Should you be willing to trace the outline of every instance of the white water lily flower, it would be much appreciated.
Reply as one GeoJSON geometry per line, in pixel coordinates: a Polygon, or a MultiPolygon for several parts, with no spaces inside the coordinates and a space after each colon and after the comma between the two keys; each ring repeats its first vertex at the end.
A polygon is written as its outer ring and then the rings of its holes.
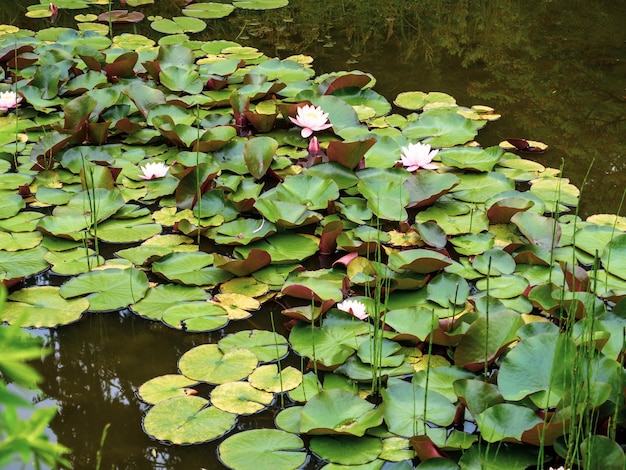
{"type": "Polygon", "coordinates": [[[431,150],[431,145],[419,143],[410,144],[406,147],[402,147],[401,152],[401,160],[398,160],[397,163],[402,163],[407,170],[411,172],[420,168],[427,169],[434,169],[438,167],[431,163],[434,157],[438,153],[439,149],[431,150]]]}
{"type": "Polygon", "coordinates": [[[328,123],[328,113],[325,113],[320,107],[312,105],[305,105],[298,108],[296,118],[288,117],[292,122],[302,128],[301,134],[304,139],[312,135],[314,131],[320,131],[332,127],[332,124],[328,123]]]}
{"type": "Polygon", "coordinates": [[[369,314],[367,313],[365,304],[359,301],[355,300],[345,300],[337,304],[336,306],[338,309],[348,313],[361,320],[364,320],[368,318],[369,314]]]}
{"type": "Polygon", "coordinates": [[[17,107],[23,98],[12,91],[6,91],[4,92],[0,92],[0,110],[5,111],[9,109],[17,107]]]}
{"type": "Polygon", "coordinates": [[[144,166],[140,167],[143,173],[142,175],[139,175],[139,177],[145,180],[149,180],[163,177],[167,174],[169,170],[169,166],[162,162],[156,163],[149,163],[144,166]]]}

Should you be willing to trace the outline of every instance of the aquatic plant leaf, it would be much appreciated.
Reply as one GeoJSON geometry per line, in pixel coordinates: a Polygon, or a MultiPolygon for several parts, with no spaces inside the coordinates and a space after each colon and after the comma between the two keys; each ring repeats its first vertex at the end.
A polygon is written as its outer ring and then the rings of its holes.
{"type": "Polygon", "coordinates": [[[213,406],[224,411],[239,415],[249,415],[261,411],[271,404],[274,398],[274,394],[260,390],[252,386],[249,382],[241,381],[237,382],[229,382],[218,385],[211,391],[211,402],[213,406]]]}
{"type": "Polygon", "coordinates": [[[310,210],[303,204],[280,200],[265,196],[261,196],[254,204],[254,207],[267,219],[279,226],[287,228],[292,228],[319,222],[324,217],[320,213],[310,210]]]}
{"type": "Polygon", "coordinates": [[[406,208],[415,208],[424,207],[432,204],[443,195],[447,193],[460,183],[460,179],[452,173],[439,173],[431,171],[418,171],[410,175],[403,185],[409,194],[409,202],[406,208]]]}
{"type": "Polygon", "coordinates": [[[252,352],[258,358],[259,362],[271,362],[279,360],[283,358],[287,355],[289,346],[287,340],[281,335],[277,333],[264,330],[243,330],[228,335],[219,340],[218,345],[221,350],[225,352],[235,349],[243,348],[252,352]]]}
{"type": "Polygon", "coordinates": [[[447,256],[436,251],[425,249],[411,249],[389,254],[389,268],[396,270],[402,270],[406,269],[415,272],[425,274],[438,271],[452,264],[452,260],[447,256]]]}
{"type": "Polygon", "coordinates": [[[308,168],[304,169],[303,174],[308,175],[315,176],[324,180],[328,180],[332,179],[339,189],[346,189],[356,185],[358,181],[358,178],[353,171],[336,162],[327,162],[314,165],[308,168]]]}
{"type": "Polygon", "coordinates": [[[602,470],[610,468],[624,468],[626,465],[626,456],[624,451],[616,441],[608,437],[600,435],[590,435],[584,439],[580,446],[583,461],[590,463],[585,465],[585,470],[602,470]]]}
{"type": "Polygon", "coordinates": [[[143,419],[143,427],[145,432],[155,439],[166,442],[179,445],[207,442],[221,437],[232,429],[236,421],[236,415],[218,409],[210,405],[206,399],[196,396],[187,396],[172,398],[159,402],[149,409],[143,419]]]}
{"type": "Polygon", "coordinates": [[[506,446],[474,445],[464,452],[458,463],[462,468],[475,470],[482,469],[492,469],[523,470],[536,465],[537,459],[537,451],[526,446],[510,444],[506,446]]]}
{"type": "Polygon", "coordinates": [[[452,383],[454,392],[460,400],[467,408],[474,418],[487,409],[497,404],[504,403],[504,399],[501,394],[497,386],[474,378],[462,378],[452,383]]]}
{"type": "Polygon", "coordinates": [[[483,203],[503,192],[515,189],[515,182],[500,173],[494,172],[487,172],[485,173],[467,173],[459,174],[460,183],[451,190],[452,193],[456,199],[472,203],[483,203]]]}
{"type": "Polygon", "coordinates": [[[14,252],[0,251],[0,280],[8,280],[20,278],[36,274],[45,270],[50,266],[44,257],[48,250],[41,246],[38,246],[30,249],[16,251],[14,252]]]}
{"type": "Polygon", "coordinates": [[[200,80],[199,71],[186,65],[181,66],[177,65],[170,65],[161,68],[159,79],[162,85],[172,91],[183,91],[189,94],[197,94],[201,92],[203,88],[203,82],[200,80]]]}
{"type": "Polygon", "coordinates": [[[41,233],[37,232],[13,233],[0,231],[0,250],[10,251],[11,252],[33,248],[39,245],[43,238],[41,233]]]}
{"type": "Polygon", "coordinates": [[[61,275],[75,275],[89,271],[93,268],[104,264],[106,260],[101,256],[97,255],[93,250],[82,247],[78,247],[73,249],[61,251],[50,251],[45,255],[44,259],[52,265],[51,270],[55,273],[61,275]]]}
{"type": "Polygon", "coordinates": [[[202,3],[190,4],[181,10],[183,15],[203,19],[214,19],[226,17],[233,11],[235,7],[229,4],[224,4],[209,2],[202,3]]]}
{"type": "Polygon", "coordinates": [[[143,298],[149,286],[148,280],[145,272],[132,268],[125,269],[113,268],[103,269],[82,274],[71,279],[62,286],[60,292],[61,296],[67,299],[78,296],[85,296],[89,302],[89,311],[110,311],[127,307],[143,298]]]}
{"type": "Polygon", "coordinates": [[[513,440],[521,443],[523,432],[532,428],[542,422],[542,419],[531,409],[524,406],[507,403],[497,404],[487,409],[476,416],[476,421],[481,433],[481,437],[488,442],[497,442],[505,440],[513,440]]]}
{"type": "Polygon", "coordinates": [[[530,192],[540,198],[545,204],[548,211],[553,212],[563,212],[569,210],[567,206],[577,207],[579,201],[580,191],[577,187],[571,184],[567,178],[540,178],[531,181],[531,185],[530,192]]]}
{"type": "Polygon", "coordinates": [[[498,385],[503,397],[508,400],[515,401],[520,400],[528,396],[539,408],[547,408],[556,405],[572,385],[572,371],[574,366],[575,346],[569,337],[553,333],[547,333],[523,339],[503,359],[498,378],[498,385]],[[543,364],[540,369],[535,366],[539,363],[543,364]]]}
{"type": "Polygon", "coordinates": [[[472,170],[484,172],[491,171],[505,152],[499,147],[490,147],[485,149],[478,147],[455,147],[450,149],[444,149],[438,152],[438,156],[441,160],[443,164],[447,166],[465,170],[472,170]]]}
{"type": "Polygon", "coordinates": [[[267,364],[259,367],[252,372],[248,378],[248,381],[254,388],[268,392],[281,393],[293,390],[301,384],[303,379],[302,373],[297,369],[291,366],[278,368],[277,364],[267,364]]]}
{"type": "Polygon", "coordinates": [[[456,408],[450,401],[442,395],[432,390],[427,391],[422,387],[416,384],[400,381],[392,384],[381,390],[383,402],[384,419],[389,430],[399,436],[412,437],[425,426],[426,421],[442,426],[447,426],[453,422],[456,408]],[[425,400],[427,400],[427,410],[424,409],[425,400]]]}
{"type": "Polygon", "coordinates": [[[350,356],[345,362],[333,371],[337,374],[342,374],[354,381],[359,382],[370,382],[376,379],[376,377],[400,377],[409,375],[414,372],[414,368],[405,359],[404,354],[391,355],[382,357],[382,361],[386,364],[374,370],[371,361],[373,361],[368,350],[364,355],[363,351],[367,346],[362,343],[369,342],[366,338],[359,346],[360,354],[367,359],[369,363],[354,355],[350,356]]]}
{"type": "MultiPolygon", "coordinates": [[[[305,402],[322,390],[322,385],[317,375],[312,371],[303,375],[301,383],[299,386],[289,391],[288,394],[289,398],[296,402],[305,402]]],[[[298,414],[298,426],[295,432],[299,432],[299,411],[298,414]]]]}
{"type": "Polygon", "coordinates": [[[106,242],[115,243],[129,243],[143,241],[160,233],[162,229],[161,225],[152,222],[152,216],[147,216],[135,219],[110,219],[98,225],[97,232],[98,238],[106,242]]]}
{"type": "Polygon", "coordinates": [[[514,273],[516,265],[515,261],[511,255],[502,249],[497,248],[493,248],[482,253],[476,256],[472,262],[473,268],[480,273],[489,276],[495,276],[503,274],[510,274],[514,273]]]}
{"type": "Polygon", "coordinates": [[[384,315],[385,324],[392,328],[397,332],[392,338],[396,341],[413,341],[418,342],[425,341],[428,336],[438,325],[438,318],[429,308],[419,306],[388,310],[384,315]]]}
{"type": "Polygon", "coordinates": [[[331,436],[316,436],[312,437],[309,444],[311,451],[324,460],[336,464],[353,466],[366,464],[378,458],[382,451],[383,443],[379,438],[370,436],[357,437],[353,436],[335,435],[331,436]]]}
{"type": "Polygon", "coordinates": [[[288,0],[234,0],[233,5],[238,8],[246,9],[263,10],[280,8],[288,5],[288,0]]]}
{"type": "Polygon", "coordinates": [[[310,301],[321,301],[332,300],[336,302],[343,300],[342,286],[338,283],[322,279],[301,276],[297,276],[287,280],[281,290],[282,294],[310,301]]]}
{"type": "Polygon", "coordinates": [[[329,162],[336,162],[349,169],[352,170],[358,166],[366,154],[372,147],[375,144],[376,140],[372,138],[350,142],[346,141],[330,141],[326,150],[326,152],[329,162]]]}
{"type": "Polygon", "coordinates": [[[336,183],[331,179],[323,179],[316,176],[305,174],[288,176],[281,185],[277,187],[276,192],[280,199],[304,205],[308,210],[317,210],[326,209],[330,201],[333,201],[339,198],[339,189],[336,183]]]}
{"type": "Polygon", "coordinates": [[[472,323],[455,350],[454,357],[455,364],[474,372],[478,372],[485,367],[485,360],[489,363],[495,360],[507,345],[517,339],[517,330],[524,324],[520,314],[503,311],[489,314],[488,323],[486,317],[479,318],[472,323]]]}
{"type": "Polygon", "coordinates": [[[252,468],[270,468],[274,470],[295,470],[301,467],[307,459],[303,441],[296,435],[278,429],[254,429],[240,432],[226,438],[218,447],[218,458],[229,468],[235,470],[246,470],[252,468]]]}
{"type": "Polygon", "coordinates": [[[188,394],[195,392],[191,387],[199,383],[179,374],[168,374],[153,378],[142,384],[137,391],[139,398],[146,403],[153,405],[165,400],[172,398],[188,396],[188,394]]]}
{"type": "MultiPolygon", "coordinates": [[[[5,193],[0,196],[0,219],[8,219],[17,215],[26,205],[23,198],[19,194],[13,193],[5,193]]],[[[0,222],[4,223],[4,220],[0,220],[0,222]]]]}
{"type": "Polygon", "coordinates": [[[254,74],[265,75],[269,81],[278,80],[285,83],[295,82],[309,79],[315,72],[294,61],[288,59],[284,60],[274,58],[262,62],[250,69],[250,73],[254,74]]]}
{"type": "Polygon", "coordinates": [[[224,352],[215,344],[205,344],[195,347],[189,350],[180,357],[178,365],[180,372],[184,375],[192,379],[213,384],[218,384],[237,381],[246,378],[257,366],[258,360],[255,354],[249,350],[245,349],[237,348],[230,349],[224,352]]]}
{"type": "Polygon", "coordinates": [[[485,121],[478,121],[467,119],[456,112],[456,108],[435,108],[422,113],[418,119],[408,124],[402,131],[403,135],[408,139],[413,140],[419,140],[425,144],[429,144],[433,147],[439,148],[465,144],[476,136],[478,130],[485,125],[485,121]]]}
{"type": "Polygon", "coordinates": [[[51,286],[39,286],[21,289],[10,294],[0,316],[3,321],[12,325],[16,324],[22,327],[49,328],[72,323],[80,319],[82,315],[89,307],[89,302],[83,298],[66,300],[59,295],[59,287],[51,286]]]}
{"type": "Polygon", "coordinates": [[[312,434],[344,434],[362,437],[369,428],[379,426],[382,422],[382,409],[357,396],[353,393],[342,389],[325,389],[309,399],[301,411],[300,432],[312,434]]]}
{"type": "Polygon", "coordinates": [[[406,220],[408,216],[405,208],[408,204],[410,195],[406,188],[403,186],[410,174],[401,169],[390,169],[386,170],[372,169],[366,169],[358,172],[359,182],[357,186],[362,196],[366,198],[368,208],[381,219],[389,220],[402,221],[406,220]]]}
{"type": "Polygon", "coordinates": [[[108,23],[108,22],[117,23],[136,23],[142,21],[146,16],[142,13],[137,11],[119,10],[110,10],[107,12],[102,13],[97,17],[98,21],[108,23]]]}
{"type": "Polygon", "coordinates": [[[319,241],[313,237],[309,237],[301,234],[293,233],[281,233],[249,244],[245,246],[237,246],[234,251],[244,258],[247,258],[251,250],[255,248],[266,251],[270,254],[273,263],[278,263],[289,264],[303,261],[313,255],[318,251],[319,241]]]}
{"type": "Polygon", "coordinates": [[[602,251],[601,259],[604,269],[610,273],[626,281],[626,267],[624,263],[617,261],[620,260],[626,259],[626,234],[622,233],[614,238],[606,245],[602,251]]]}
{"type": "Polygon", "coordinates": [[[532,243],[537,245],[544,249],[551,250],[558,246],[562,231],[560,225],[553,219],[531,212],[520,212],[511,217],[511,222],[515,224],[523,235],[532,243]]]}
{"type": "Polygon", "coordinates": [[[131,305],[130,307],[132,311],[141,316],[149,319],[160,320],[164,311],[170,307],[182,302],[204,300],[208,300],[211,295],[201,288],[174,284],[160,284],[154,287],[150,287],[143,298],[138,302],[131,305]]]}
{"type": "Polygon", "coordinates": [[[161,319],[167,325],[180,330],[192,332],[205,332],[217,330],[225,326],[229,321],[228,313],[225,309],[213,302],[201,301],[197,301],[179,302],[167,308],[163,313],[161,319]]]}
{"type": "Polygon", "coordinates": [[[213,255],[202,252],[192,252],[188,253],[173,253],[162,258],[152,264],[152,271],[172,281],[184,284],[201,286],[218,285],[234,276],[230,273],[222,269],[212,266],[213,262],[213,255]]]}
{"type": "Polygon", "coordinates": [[[359,342],[355,340],[360,336],[367,335],[370,331],[371,327],[368,323],[355,320],[353,316],[336,309],[332,309],[328,311],[321,327],[313,327],[309,324],[298,322],[292,329],[289,337],[289,341],[293,349],[300,354],[328,367],[335,367],[341,364],[356,351],[359,342]]]}
{"type": "Polygon", "coordinates": [[[171,19],[166,19],[162,18],[154,21],[150,24],[151,28],[159,32],[166,34],[179,34],[187,32],[192,32],[194,33],[202,31],[206,28],[207,24],[203,21],[201,19],[188,17],[174,17],[171,19]]]}
{"type": "Polygon", "coordinates": [[[254,178],[258,179],[265,175],[270,166],[278,147],[278,143],[274,138],[262,136],[264,137],[255,137],[247,140],[244,146],[244,158],[247,168],[254,178]]]}

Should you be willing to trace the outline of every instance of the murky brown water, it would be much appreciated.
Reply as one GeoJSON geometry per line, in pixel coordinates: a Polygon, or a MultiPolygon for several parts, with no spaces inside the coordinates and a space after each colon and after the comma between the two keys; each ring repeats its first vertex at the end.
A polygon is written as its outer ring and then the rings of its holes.
{"type": "MultiPolygon", "coordinates": [[[[462,105],[484,104],[494,107],[504,118],[487,125],[477,136],[483,146],[493,145],[510,136],[542,141],[550,146],[546,153],[531,156],[549,166],[558,167],[580,188],[593,161],[584,190],[581,215],[617,211],[626,185],[626,3],[613,1],[504,1],[332,0],[327,1],[293,0],[287,8],[262,12],[237,11],[227,19],[215,22],[195,39],[229,39],[261,49],[266,55],[284,57],[300,53],[312,55],[317,73],[356,69],[372,73],[378,80],[376,90],[391,100],[400,92],[414,90],[447,92],[462,105]]],[[[102,451],[102,469],[221,469],[215,457],[216,443],[174,448],[151,440],[140,428],[144,407],[134,394],[143,382],[159,375],[176,372],[177,359],[196,344],[214,342],[231,331],[258,327],[247,322],[232,323],[226,331],[203,335],[183,333],[123,312],[106,314],[87,314],[79,323],[39,333],[49,339],[53,353],[37,365],[45,378],[43,389],[61,408],[52,428],[59,441],[73,450],[74,469],[94,469],[103,429],[111,423],[102,451]]],[[[6,8],[7,0],[0,0],[0,23],[14,23],[33,30],[49,26],[44,20],[25,20],[20,9],[6,8]]],[[[273,427],[271,410],[240,423],[241,428],[273,427]]],[[[167,16],[178,13],[173,1],[156,0],[160,8],[149,11],[167,16]]],[[[70,24],[75,11],[63,11],[58,24],[70,24]]],[[[266,311],[251,319],[269,329],[266,311]]],[[[150,35],[149,27],[138,24],[136,31],[150,35]]]]}

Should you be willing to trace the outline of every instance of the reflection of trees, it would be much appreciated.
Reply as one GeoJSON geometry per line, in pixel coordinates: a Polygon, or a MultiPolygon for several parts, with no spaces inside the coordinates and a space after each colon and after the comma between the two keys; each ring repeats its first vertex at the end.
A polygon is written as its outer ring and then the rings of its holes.
{"type": "Polygon", "coordinates": [[[57,401],[59,412],[51,426],[59,441],[72,449],[71,459],[75,468],[95,468],[96,455],[105,425],[111,423],[102,452],[102,469],[151,469],[200,468],[215,457],[206,446],[166,446],[152,440],[143,432],[141,425],[143,413],[148,408],[136,396],[136,391],[142,383],[158,375],[177,372],[176,366],[178,358],[199,340],[208,341],[207,337],[185,334],[133,316],[115,314],[88,314],[80,323],[63,327],[51,332],[49,346],[53,353],[43,359],[39,369],[44,376],[42,391],[57,401]]]}

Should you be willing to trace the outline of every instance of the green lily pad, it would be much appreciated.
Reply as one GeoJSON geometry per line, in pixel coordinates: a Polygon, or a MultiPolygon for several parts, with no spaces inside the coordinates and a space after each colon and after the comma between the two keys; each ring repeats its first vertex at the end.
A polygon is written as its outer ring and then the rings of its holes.
{"type": "Polygon", "coordinates": [[[131,305],[131,309],[136,313],[146,318],[156,320],[161,320],[163,313],[170,307],[176,305],[181,302],[208,300],[211,296],[205,291],[197,287],[179,285],[175,284],[161,284],[155,287],[151,287],[140,301],[131,305]]]}
{"type": "Polygon", "coordinates": [[[503,149],[496,146],[485,149],[477,147],[457,147],[449,149],[444,149],[439,152],[438,155],[444,165],[465,170],[472,170],[486,172],[491,171],[498,162],[504,153],[503,149]]]}
{"type": "Polygon", "coordinates": [[[61,287],[60,294],[67,299],[78,296],[85,296],[89,301],[91,311],[110,311],[127,307],[131,304],[139,301],[145,294],[149,286],[148,280],[145,273],[133,268],[125,269],[111,268],[82,274],[71,279],[61,287]]]}
{"type": "Polygon", "coordinates": [[[169,374],[156,377],[145,382],[140,386],[137,392],[140,399],[146,403],[153,405],[165,400],[172,398],[188,396],[189,391],[192,386],[197,385],[198,382],[190,379],[182,375],[176,374],[169,374]]]}
{"type": "Polygon", "coordinates": [[[14,279],[29,276],[46,270],[49,266],[48,262],[43,258],[48,251],[40,245],[31,249],[22,250],[13,252],[0,251],[0,279],[14,279]]]}
{"type": "Polygon", "coordinates": [[[159,402],[148,410],[143,420],[143,426],[146,433],[158,440],[178,445],[202,443],[217,439],[231,430],[236,422],[236,415],[211,407],[206,399],[195,396],[186,396],[169,399],[159,402]]]}
{"type": "Polygon", "coordinates": [[[374,214],[383,219],[402,221],[407,219],[407,214],[405,208],[409,202],[409,193],[404,186],[404,183],[410,175],[406,171],[399,169],[394,169],[382,170],[373,168],[362,170],[358,172],[359,182],[357,186],[362,195],[368,200],[367,204],[374,214]]]}
{"type": "Polygon", "coordinates": [[[248,382],[229,382],[218,385],[211,392],[211,402],[217,408],[234,414],[243,415],[247,415],[256,413],[264,409],[271,404],[274,398],[274,394],[263,391],[256,388],[248,382]]]}
{"type": "Polygon", "coordinates": [[[187,17],[174,17],[171,19],[158,19],[152,22],[150,26],[156,31],[166,34],[179,34],[187,32],[191,32],[194,33],[202,31],[206,28],[207,24],[200,19],[187,17]]]}
{"type": "Polygon", "coordinates": [[[189,285],[204,286],[217,285],[231,278],[232,274],[227,271],[211,266],[213,262],[213,255],[202,252],[192,252],[190,253],[173,253],[164,257],[153,263],[152,268],[153,272],[173,281],[189,285]]]}
{"type": "Polygon", "coordinates": [[[282,233],[251,243],[244,247],[236,247],[235,252],[239,254],[242,258],[247,258],[251,249],[257,249],[267,251],[270,255],[273,263],[279,263],[288,264],[296,262],[300,262],[313,255],[318,251],[318,241],[313,237],[295,233],[282,233]]]}
{"type": "Polygon", "coordinates": [[[104,264],[105,260],[102,256],[98,256],[93,250],[80,247],[63,251],[50,251],[45,255],[44,259],[52,265],[51,271],[61,275],[75,275],[87,272],[93,268],[104,264]]]}
{"type": "Polygon", "coordinates": [[[276,361],[285,357],[288,352],[288,342],[283,336],[277,333],[264,330],[243,330],[238,332],[230,334],[220,339],[218,343],[219,348],[225,352],[236,349],[242,348],[251,351],[258,358],[259,362],[269,362],[276,361]]]}
{"type": "Polygon", "coordinates": [[[223,352],[216,344],[204,344],[191,349],[181,356],[178,366],[181,373],[189,378],[214,384],[218,384],[237,381],[247,377],[256,367],[258,363],[257,357],[250,351],[246,349],[233,349],[223,352]]]}
{"type": "Polygon", "coordinates": [[[606,271],[622,279],[626,279],[626,268],[623,263],[617,261],[623,259],[626,254],[626,234],[621,234],[610,241],[603,249],[601,257],[602,264],[606,271]]]}
{"type": "Polygon", "coordinates": [[[524,470],[537,465],[537,452],[525,446],[508,444],[508,446],[493,445],[489,446],[475,445],[465,451],[459,461],[461,468],[470,470],[488,469],[493,470],[506,468],[508,470],[524,470]]]}
{"type": "Polygon", "coordinates": [[[89,302],[83,298],[67,300],[60,296],[58,287],[50,286],[38,286],[19,290],[10,294],[2,312],[0,316],[2,320],[10,324],[17,324],[21,327],[51,328],[61,325],[72,323],[78,320],[89,307],[89,302]]]}
{"type": "Polygon", "coordinates": [[[205,332],[217,330],[225,326],[229,321],[228,312],[216,303],[198,300],[197,301],[179,302],[167,308],[163,313],[161,318],[164,323],[174,328],[192,332],[205,332]]]}
{"type": "Polygon", "coordinates": [[[411,437],[423,431],[426,421],[442,426],[447,426],[453,421],[456,408],[446,397],[429,389],[427,394],[425,389],[418,385],[400,381],[393,384],[382,390],[384,418],[390,431],[399,436],[411,437]],[[425,408],[424,400],[427,400],[427,407],[425,408]]]}
{"type": "Polygon", "coordinates": [[[249,383],[255,388],[261,390],[269,392],[281,393],[292,390],[299,386],[302,382],[302,374],[299,370],[292,367],[281,368],[280,371],[276,364],[267,364],[259,367],[252,372],[248,378],[249,383]]]}
{"type": "Polygon", "coordinates": [[[247,218],[240,218],[225,223],[208,231],[209,237],[217,243],[227,245],[245,245],[272,235],[276,232],[276,226],[272,223],[264,219],[260,220],[247,218]]]}
{"type": "Polygon", "coordinates": [[[11,252],[34,248],[39,245],[43,238],[40,232],[36,232],[16,233],[0,232],[0,250],[5,250],[11,252]]]}
{"type": "Polygon", "coordinates": [[[343,434],[357,436],[363,436],[367,429],[378,426],[382,423],[382,409],[372,404],[348,391],[339,389],[324,390],[312,397],[304,406],[301,411],[300,432],[312,434],[343,434]]]}
{"type": "Polygon", "coordinates": [[[333,436],[314,436],[310,442],[310,447],[312,451],[322,459],[333,463],[352,466],[365,464],[373,461],[378,458],[382,451],[383,447],[383,443],[379,438],[367,436],[361,437],[335,435],[333,436]]]}
{"type": "Polygon", "coordinates": [[[288,5],[288,0],[234,0],[233,5],[238,8],[246,9],[263,10],[280,8],[288,5]]]}
{"type": "Polygon", "coordinates": [[[115,243],[129,243],[147,240],[149,238],[160,233],[162,228],[160,224],[153,223],[151,216],[148,216],[135,219],[111,219],[104,222],[97,227],[97,234],[100,239],[106,242],[115,243]]]}
{"type": "Polygon", "coordinates": [[[273,429],[255,429],[241,432],[228,437],[218,446],[218,455],[221,461],[229,468],[235,470],[248,470],[252,468],[270,468],[274,470],[295,470],[301,467],[307,459],[303,441],[296,435],[284,431],[273,429]]]}
{"type": "Polygon", "coordinates": [[[547,408],[556,405],[572,385],[572,370],[574,366],[575,347],[572,341],[568,336],[550,333],[530,337],[523,340],[504,357],[498,376],[498,385],[503,397],[508,400],[517,401],[528,396],[539,408],[547,408]],[[543,364],[539,369],[536,364],[543,364]]]}
{"type": "Polygon", "coordinates": [[[479,129],[485,125],[485,122],[478,121],[467,119],[456,112],[455,108],[435,108],[422,113],[419,118],[405,126],[402,132],[405,137],[412,140],[419,139],[422,143],[429,144],[433,147],[451,147],[464,144],[475,137],[479,129]]]}
{"type": "Polygon", "coordinates": [[[233,5],[207,2],[205,3],[200,3],[187,5],[182,11],[183,15],[197,18],[208,19],[213,19],[222,18],[228,16],[235,8],[233,5]]]}

